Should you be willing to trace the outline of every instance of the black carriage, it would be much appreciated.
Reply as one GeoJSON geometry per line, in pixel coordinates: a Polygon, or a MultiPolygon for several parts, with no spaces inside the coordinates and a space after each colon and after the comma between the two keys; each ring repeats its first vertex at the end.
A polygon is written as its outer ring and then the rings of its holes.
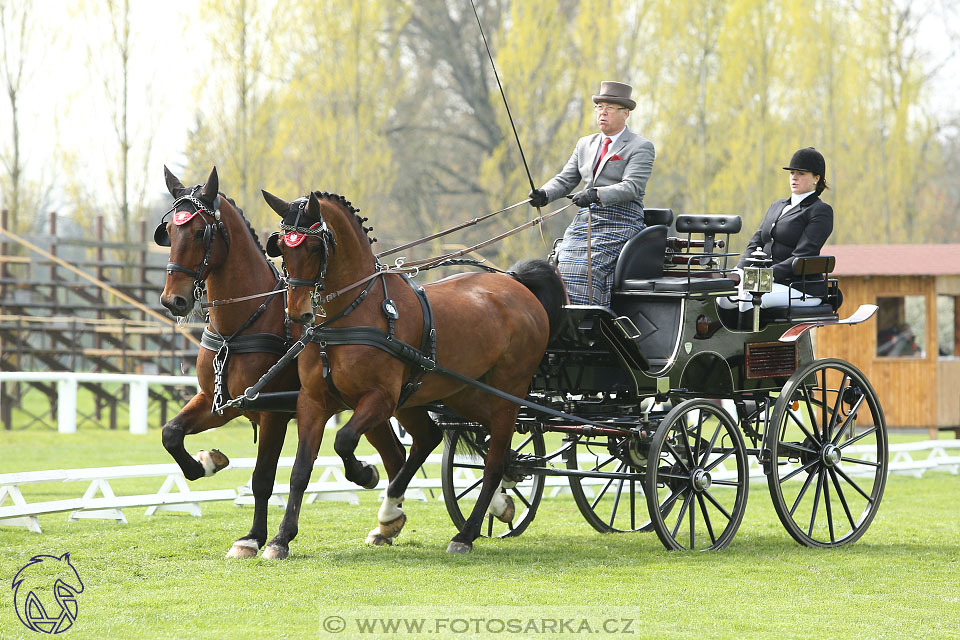
{"type": "MultiPolygon", "coordinates": [[[[490,515],[482,533],[489,536],[519,535],[535,517],[548,476],[566,476],[574,499],[586,520],[600,532],[654,530],[667,549],[720,549],[730,543],[743,517],[752,476],[765,477],[776,512],[788,533],[802,545],[829,547],[856,541],[867,529],[879,508],[887,472],[887,436],[882,409],[870,382],[850,362],[815,358],[809,329],[820,325],[862,323],[876,310],[867,304],[844,321],[837,314],[842,299],[836,281],[829,278],[834,262],[830,256],[794,260],[797,275],[827,280],[828,292],[819,305],[738,311],[719,308],[717,298],[737,296],[728,239],[742,227],[739,216],[679,215],[671,236],[672,211],[647,209],[647,227],[624,246],[616,267],[611,307],[567,306],[563,326],[549,346],[519,417],[501,491],[518,501],[515,520],[502,524],[490,515]]],[[[435,416],[448,432],[442,467],[443,494],[452,519],[459,528],[472,508],[479,482],[463,481],[482,468],[487,437],[479,425],[465,422],[439,408],[435,416]]],[[[759,262],[745,285],[759,296],[773,277],[759,262]]]]}

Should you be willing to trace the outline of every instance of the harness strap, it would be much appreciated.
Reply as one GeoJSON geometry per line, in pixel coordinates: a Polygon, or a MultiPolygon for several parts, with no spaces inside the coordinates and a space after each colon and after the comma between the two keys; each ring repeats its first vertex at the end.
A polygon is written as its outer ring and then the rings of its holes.
{"type": "MultiPolygon", "coordinates": [[[[290,345],[284,338],[268,333],[239,335],[230,340],[230,348],[232,353],[240,354],[247,353],[270,353],[281,356],[286,353],[290,345]]],[[[208,328],[204,328],[201,338],[201,347],[214,352],[218,351],[224,343],[222,336],[212,332],[208,328]]]]}
{"type": "Polygon", "coordinates": [[[312,341],[317,342],[323,347],[330,345],[362,345],[375,347],[413,365],[423,367],[429,373],[435,373],[455,379],[470,387],[479,389],[498,397],[543,414],[564,419],[580,424],[609,428],[609,425],[574,416],[518,397],[436,364],[435,360],[429,358],[414,347],[395,338],[391,339],[382,330],[372,327],[348,327],[346,328],[327,328],[319,330],[308,338],[312,341]]]}

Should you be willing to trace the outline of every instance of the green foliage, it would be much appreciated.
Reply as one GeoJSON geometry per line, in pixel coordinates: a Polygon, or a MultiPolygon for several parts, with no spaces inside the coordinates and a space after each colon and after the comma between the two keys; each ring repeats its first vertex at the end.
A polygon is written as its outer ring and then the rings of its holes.
{"type": "MultiPolygon", "coordinates": [[[[930,80],[921,51],[918,12],[895,0],[869,0],[857,4],[828,0],[811,5],[772,0],[528,1],[478,0],[477,4],[535,184],[539,186],[560,169],[578,137],[595,131],[590,99],[603,79],[619,79],[633,84],[638,106],[627,124],[654,142],[658,153],[645,204],[673,208],[676,213],[734,213],[745,217],[741,246],[772,200],[790,193],[782,166],[800,146],[816,146],[827,158],[828,200],[838,213],[832,243],[939,241],[955,206],[942,186],[940,123],[928,108],[930,80]]],[[[522,199],[531,187],[470,7],[457,0],[405,2],[339,0],[306,6],[297,3],[206,0],[203,14],[215,46],[210,75],[197,86],[221,92],[221,98],[201,105],[189,155],[192,168],[217,163],[226,184],[240,179],[241,205],[254,208],[257,225],[272,227],[274,221],[259,203],[255,190],[260,185],[289,198],[312,189],[339,190],[370,215],[385,248],[522,199]]],[[[546,247],[536,226],[489,249],[503,265],[519,258],[545,254],[571,217],[563,213],[546,225],[546,247]]],[[[448,240],[463,247],[532,219],[533,209],[519,208],[483,227],[469,229],[448,240]]],[[[420,258],[435,247],[423,247],[410,252],[420,258]]]]}

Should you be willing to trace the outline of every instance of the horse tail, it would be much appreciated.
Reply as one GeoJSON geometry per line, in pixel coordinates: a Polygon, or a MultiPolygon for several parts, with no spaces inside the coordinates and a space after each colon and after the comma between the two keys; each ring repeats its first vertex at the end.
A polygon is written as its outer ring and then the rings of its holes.
{"type": "Polygon", "coordinates": [[[562,281],[556,269],[547,261],[540,259],[526,259],[518,262],[512,266],[508,272],[512,277],[525,286],[536,296],[547,313],[549,320],[550,336],[553,336],[560,322],[562,307],[566,299],[565,289],[562,281]]]}

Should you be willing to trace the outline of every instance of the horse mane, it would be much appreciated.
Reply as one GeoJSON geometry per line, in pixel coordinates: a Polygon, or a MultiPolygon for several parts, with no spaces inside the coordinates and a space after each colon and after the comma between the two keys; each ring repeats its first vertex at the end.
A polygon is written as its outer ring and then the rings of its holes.
{"type": "Polygon", "coordinates": [[[363,232],[363,234],[371,245],[377,241],[376,237],[371,238],[369,234],[373,229],[372,224],[369,228],[363,225],[369,218],[359,216],[360,209],[353,207],[352,203],[346,199],[346,197],[340,194],[323,191],[314,191],[313,195],[319,199],[322,199],[339,205],[346,209],[348,213],[352,214],[355,222],[363,232]]]}
{"type": "Polygon", "coordinates": [[[267,260],[268,263],[272,262],[267,257],[265,250],[261,244],[257,233],[253,228],[249,221],[245,217],[242,208],[240,208],[232,198],[222,193],[219,194],[228,201],[235,209],[246,226],[257,247],[267,260]]]}

